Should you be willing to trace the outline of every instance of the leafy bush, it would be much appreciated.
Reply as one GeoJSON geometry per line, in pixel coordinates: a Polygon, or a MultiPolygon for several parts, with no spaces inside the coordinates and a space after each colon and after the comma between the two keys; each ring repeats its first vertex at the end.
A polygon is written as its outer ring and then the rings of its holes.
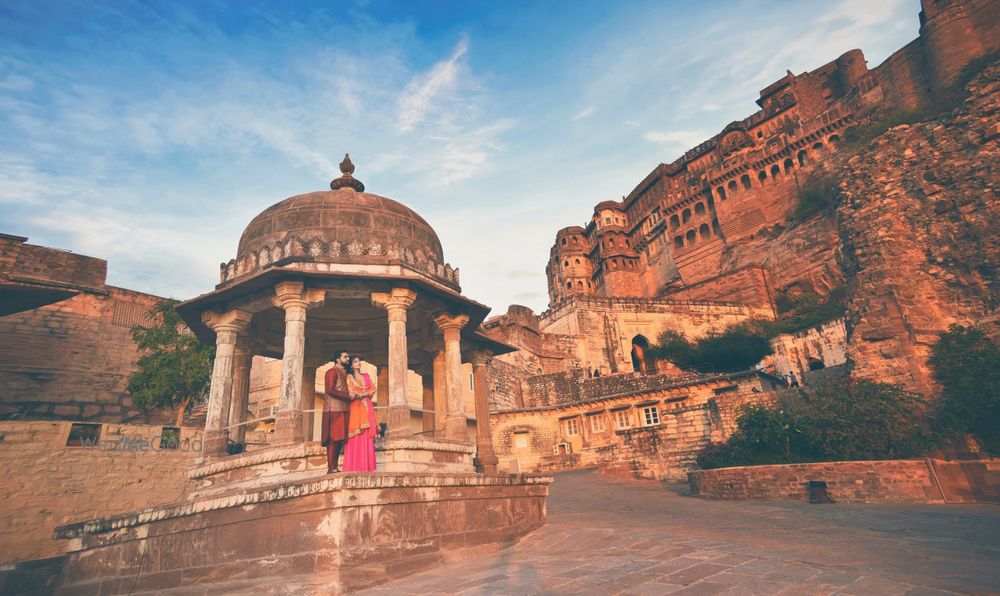
{"type": "Polygon", "coordinates": [[[720,467],[842,460],[891,459],[913,457],[932,447],[930,431],[922,419],[923,405],[919,397],[904,390],[898,386],[863,380],[854,381],[844,380],[802,391],[799,397],[789,398],[786,408],[774,409],[758,406],[745,407],[737,422],[738,428],[725,444],[709,446],[698,458],[699,466],[705,469],[720,467]]]}
{"type": "Polygon", "coordinates": [[[956,326],[942,335],[939,341],[933,348],[930,362],[934,369],[934,376],[942,385],[941,400],[937,409],[936,429],[944,439],[954,439],[968,433],[975,435],[987,450],[993,453],[1000,453],[1000,351],[980,328],[956,326]]]}
{"type": "Polygon", "coordinates": [[[845,312],[847,294],[845,286],[840,286],[832,289],[826,297],[820,297],[816,292],[807,292],[794,301],[781,297],[776,301],[780,316],[779,320],[762,322],[762,326],[770,338],[783,333],[793,333],[807,329],[843,316],[845,312]]]}
{"type": "Polygon", "coordinates": [[[651,348],[654,357],[668,360],[680,367],[693,369],[703,372],[716,372],[740,370],[753,366],[766,356],[772,353],[770,342],[762,325],[755,321],[747,321],[730,326],[720,333],[707,336],[693,343],[681,334],[669,330],[661,334],[656,345],[651,348]]]}

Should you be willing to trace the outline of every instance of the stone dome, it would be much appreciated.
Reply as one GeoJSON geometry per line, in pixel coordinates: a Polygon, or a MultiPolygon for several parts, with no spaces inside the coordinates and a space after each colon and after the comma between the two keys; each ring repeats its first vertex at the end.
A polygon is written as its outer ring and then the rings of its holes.
{"type": "Polygon", "coordinates": [[[364,191],[364,185],[351,175],[355,168],[347,155],[341,165],[342,177],[331,182],[331,190],[296,195],[267,208],[253,219],[241,235],[235,260],[222,264],[222,282],[226,281],[294,257],[306,257],[309,261],[331,263],[408,264],[451,285],[457,285],[457,275],[450,265],[445,265],[440,241],[431,226],[413,210],[394,200],[364,191]]]}

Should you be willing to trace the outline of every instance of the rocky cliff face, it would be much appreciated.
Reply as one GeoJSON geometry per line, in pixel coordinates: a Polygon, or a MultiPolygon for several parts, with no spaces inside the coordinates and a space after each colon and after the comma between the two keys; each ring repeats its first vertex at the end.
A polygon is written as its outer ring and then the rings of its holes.
{"type": "Polygon", "coordinates": [[[996,308],[1000,298],[997,273],[1000,268],[1000,117],[1000,63],[994,63],[968,86],[969,95],[963,106],[942,119],[890,129],[848,161],[840,175],[841,204],[838,219],[849,289],[847,320],[850,333],[848,351],[855,376],[900,383],[927,394],[934,389],[927,358],[939,334],[953,324],[982,323],[997,336],[996,308]]]}

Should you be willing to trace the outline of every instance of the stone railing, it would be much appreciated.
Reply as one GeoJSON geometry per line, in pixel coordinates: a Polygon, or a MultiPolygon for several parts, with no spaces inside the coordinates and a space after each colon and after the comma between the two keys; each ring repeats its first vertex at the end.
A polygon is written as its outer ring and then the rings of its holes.
{"type": "Polygon", "coordinates": [[[422,250],[415,251],[393,244],[385,247],[375,240],[364,244],[356,240],[346,244],[337,241],[325,242],[318,238],[306,239],[291,237],[272,246],[265,246],[247,254],[240,255],[226,263],[220,263],[220,283],[227,283],[249,274],[277,265],[300,261],[332,262],[346,264],[400,264],[426,274],[450,287],[459,289],[459,269],[438,261],[432,256],[425,255],[422,250]]]}

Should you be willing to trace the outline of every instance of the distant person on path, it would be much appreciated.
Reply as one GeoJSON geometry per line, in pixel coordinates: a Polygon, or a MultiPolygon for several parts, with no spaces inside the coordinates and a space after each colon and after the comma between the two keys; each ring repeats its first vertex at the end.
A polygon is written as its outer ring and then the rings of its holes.
{"type": "Polygon", "coordinates": [[[345,472],[372,472],[376,470],[375,447],[374,441],[379,429],[371,399],[376,390],[369,375],[361,371],[361,357],[354,355],[346,369],[348,389],[352,397],[348,419],[347,441],[345,447],[343,468],[345,472]]]}
{"type": "Polygon", "coordinates": [[[794,371],[790,371],[787,376],[788,386],[791,388],[796,388],[800,386],[797,378],[794,371]]]}

